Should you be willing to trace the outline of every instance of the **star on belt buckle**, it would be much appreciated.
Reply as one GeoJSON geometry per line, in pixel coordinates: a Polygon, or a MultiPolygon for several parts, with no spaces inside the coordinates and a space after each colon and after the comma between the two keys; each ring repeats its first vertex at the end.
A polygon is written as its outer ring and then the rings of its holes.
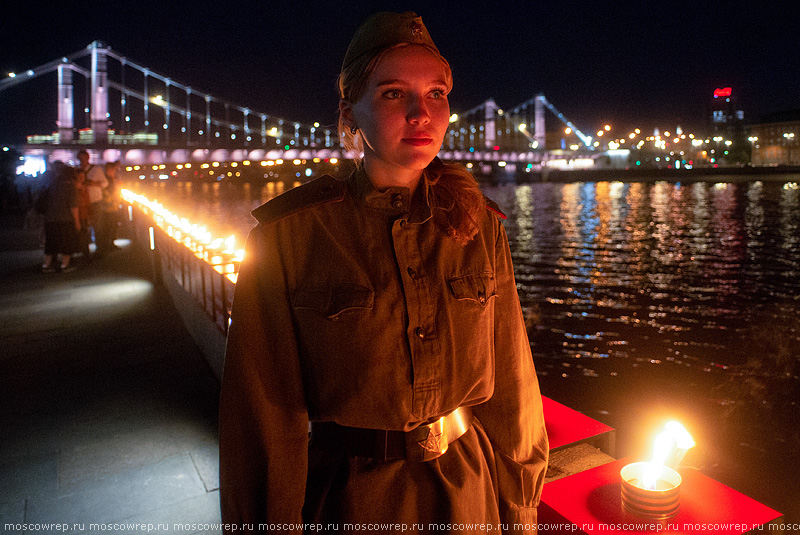
{"type": "Polygon", "coordinates": [[[437,458],[446,452],[448,448],[448,443],[444,428],[444,418],[441,418],[430,424],[420,426],[415,430],[414,437],[423,439],[416,441],[413,445],[407,442],[407,458],[423,461],[428,461],[437,458]],[[421,433],[425,433],[424,438],[421,433]]]}
{"type": "Polygon", "coordinates": [[[442,435],[440,432],[438,433],[431,428],[429,431],[427,436],[424,440],[417,442],[423,449],[429,452],[434,453],[440,453],[440,444],[442,435]]]}

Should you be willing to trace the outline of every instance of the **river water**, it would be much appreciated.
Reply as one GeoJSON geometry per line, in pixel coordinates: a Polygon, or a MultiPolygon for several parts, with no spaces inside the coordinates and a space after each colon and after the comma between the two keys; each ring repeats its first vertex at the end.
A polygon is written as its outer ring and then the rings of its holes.
{"type": "MultiPolygon", "coordinates": [[[[800,222],[800,190],[795,183],[754,181],[730,183],[614,182],[540,183],[483,187],[486,195],[495,200],[509,217],[504,221],[512,250],[519,291],[543,393],[617,428],[617,455],[648,459],[651,439],[667,419],[679,419],[695,437],[698,445],[684,462],[787,514],[786,519],[800,521],[800,494],[795,486],[800,474],[800,222]]],[[[176,213],[243,240],[254,222],[248,211],[291,186],[291,182],[235,185],[227,182],[149,181],[135,181],[134,189],[160,201],[176,213]]]]}

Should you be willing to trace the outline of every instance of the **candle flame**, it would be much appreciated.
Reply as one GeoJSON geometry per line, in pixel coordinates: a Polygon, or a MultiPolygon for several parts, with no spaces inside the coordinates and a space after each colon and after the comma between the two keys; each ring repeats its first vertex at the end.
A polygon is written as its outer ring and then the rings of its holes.
{"type": "Polygon", "coordinates": [[[642,483],[645,489],[655,490],[657,482],[665,466],[675,469],[683,458],[687,450],[694,447],[695,443],[690,433],[677,421],[670,421],[665,426],[664,430],[656,437],[653,452],[653,456],[642,476],[642,483]]]}

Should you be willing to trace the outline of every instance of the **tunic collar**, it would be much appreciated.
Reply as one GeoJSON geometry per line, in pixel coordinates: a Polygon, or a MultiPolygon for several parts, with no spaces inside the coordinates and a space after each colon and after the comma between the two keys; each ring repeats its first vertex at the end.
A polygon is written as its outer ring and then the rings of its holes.
{"type": "Polygon", "coordinates": [[[410,189],[406,187],[391,187],[379,192],[373,185],[363,168],[361,167],[355,170],[351,179],[357,198],[367,206],[376,209],[398,216],[407,215],[409,223],[422,223],[431,218],[431,211],[428,200],[428,191],[429,185],[424,173],[417,187],[412,200],[410,189]]]}

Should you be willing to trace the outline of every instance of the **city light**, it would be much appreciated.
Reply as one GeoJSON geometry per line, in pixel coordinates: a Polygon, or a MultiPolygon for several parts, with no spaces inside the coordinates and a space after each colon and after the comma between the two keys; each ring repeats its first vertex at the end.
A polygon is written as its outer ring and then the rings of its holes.
{"type": "MultiPolygon", "coordinates": [[[[624,167],[638,160],[647,167],[657,160],[661,166],[668,162],[672,165],[686,165],[678,155],[696,159],[698,166],[709,163],[708,158],[701,158],[699,152],[705,144],[710,144],[709,154],[727,165],[739,161],[732,158],[730,163],[724,155],[734,155],[739,159],[743,148],[748,152],[757,150],[757,137],[746,138],[754,145],[748,146],[745,141],[746,133],[734,131],[729,123],[725,129],[715,128],[713,141],[696,139],[693,133],[684,134],[681,126],[673,123],[665,130],[653,129],[653,136],[644,139],[640,128],[627,128],[618,123],[618,118],[611,116],[604,117],[607,121],[595,121],[591,124],[579,128],[551,105],[541,94],[526,103],[506,112],[493,102],[490,113],[486,103],[468,112],[463,117],[454,112],[449,118],[450,123],[460,123],[450,128],[449,149],[474,153],[468,156],[479,157],[482,150],[527,152],[533,149],[553,151],[554,155],[567,150],[580,151],[584,149],[603,151],[626,150],[641,150],[643,154],[637,154],[628,162],[618,158],[612,161],[595,156],[594,161],[600,166],[624,167]],[[531,133],[534,129],[532,114],[532,102],[545,105],[562,122],[557,128],[547,121],[550,132],[536,132],[537,140],[531,133]],[[589,132],[593,127],[597,131],[594,138],[584,135],[582,131],[589,132]],[[517,131],[522,133],[529,141],[524,144],[517,131]],[[563,128],[563,136],[553,135],[563,128]],[[577,136],[582,143],[575,143],[573,136],[577,136]],[[496,128],[495,132],[490,135],[489,128],[496,128]],[[460,143],[463,147],[455,147],[456,143],[460,143]],[[475,114],[479,109],[484,112],[475,114]],[[545,138],[551,145],[544,143],[545,138]]],[[[223,160],[222,165],[218,162],[202,164],[201,168],[208,169],[209,165],[226,168],[209,171],[208,175],[219,181],[225,176],[234,176],[227,168],[235,168],[239,165],[246,166],[250,161],[241,162],[241,157],[253,157],[253,166],[269,167],[278,163],[268,159],[269,148],[288,151],[288,161],[293,161],[298,166],[297,157],[310,159],[321,150],[319,136],[315,134],[315,129],[322,128],[319,122],[312,122],[313,126],[254,112],[248,108],[237,107],[209,95],[203,95],[174,83],[170,78],[161,78],[167,85],[156,85],[156,90],[151,89],[148,96],[138,95],[139,100],[144,100],[144,127],[155,138],[151,144],[158,145],[161,140],[172,144],[183,143],[183,139],[174,137],[170,140],[167,134],[169,130],[182,132],[190,147],[198,142],[195,132],[204,137],[205,145],[213,143],[215,137],[231,146],[231,150],[209,151],[203,158],[214,158],[223,160]],[[240,163],[227,161],[232,152],[241,150],[238,143],[230,143],[230,140],[252,142],[262,141],[270,147],[259,148],[257,157],[249,145],[240,155],[234,156],[240,163]],[[193,117],[189,95],[204,97],[208,106],[206,116],[203,120],[193,117]],[[211,102],[220,107],[225,106],[225,121],[219,117],[211,118],[211,102]],[[244,114],[243,118],[227,117],[228,113],[237,114],[232,110],[238,110],[244,114]],[[255,117],[260,117],[260,129],[253,123],[255,117]],[[268,141],[267,135],[276,138],[275,145],[268,141]],[[184,93],[186,97],[186,109],[182,109],[184,93]],[[153,107],[158,106],[166,109],[163,113],[153,107]],[[177,91],[185,91],[179,97],[177,91]],[[204,128],[197,130],[201,123],[204,128]],[[306,135],[310,128],[311,136],[306,135]],[[257,135],[249,136],[256,131],[257,135]]],[[[133,109],[135,94],[123,89],[120,96],[125,130],[134,130],[141,126],[129,124],[133,115],[133,123],[139,123],[139,117],[129,112],[126,105],[133,109]]],[[[176,176],[174,171],[149,174],[150,166],[154,171],[163,170],[163,166],[158,167],[152,166],[152,161],[162,161],[160,156],[151,157],[139,154],[136,161],[142,162],[142,172],[154,177],[176,176]]],[[[780,141],[784,153],[794,154],[794,132],[778,132],[774,134],[780,141]]],[[[732,93],[731,87],[721,87],[714,90],[714,98],[722,98],[723,102],[716,102],[717,108],[729,107],[724,99],[730,100],[732,93]]],[[[325,150],[328,154],[337,152],[335,135],[325,130],[325,150]]],[[[22,69],[20,73],[8,72],[10,78],[23,78],[34,75],[34,71],[22,69]]],[[[57,131],[47,143],[59,143],[57,131]]],[[[726,111],[724,119],[732,117],[734,112],[726,111]]],[[[761,144],[768,145],[774,142],[764,139],[761,144]]],[[[91,142],[91,132],[87,132],[87,143],[91,142]]],[[[187,169],[189,165],[178,166],[177,170],[187,169]]],[[[90,108],[87,99],[85,110],[89,114],[90,108]]],[[[105,113],[112,125],[110,111],[105,113]]],[[[75,102],[75,110],[83,106],[75,102]]],[[[795,126],[787,126],[782,130],[793,129],[795,126]]],[[[81,132],[81,144],[85,140],[81,132]]],[[[192,158],[201,158],[193,153],[192,158]]],[[[298,179],[304,170],[299,170],[298,179]]],[[[109,137],[110,144],[116,143],[109,137]]],[[[762,134],[762,138],[767,138],[767,134],[762,134]]],[[[199,111],[193,110],[196,117],[199,111]]],[[[534,126],[541,127],[541,122],[534,126]]]]}

